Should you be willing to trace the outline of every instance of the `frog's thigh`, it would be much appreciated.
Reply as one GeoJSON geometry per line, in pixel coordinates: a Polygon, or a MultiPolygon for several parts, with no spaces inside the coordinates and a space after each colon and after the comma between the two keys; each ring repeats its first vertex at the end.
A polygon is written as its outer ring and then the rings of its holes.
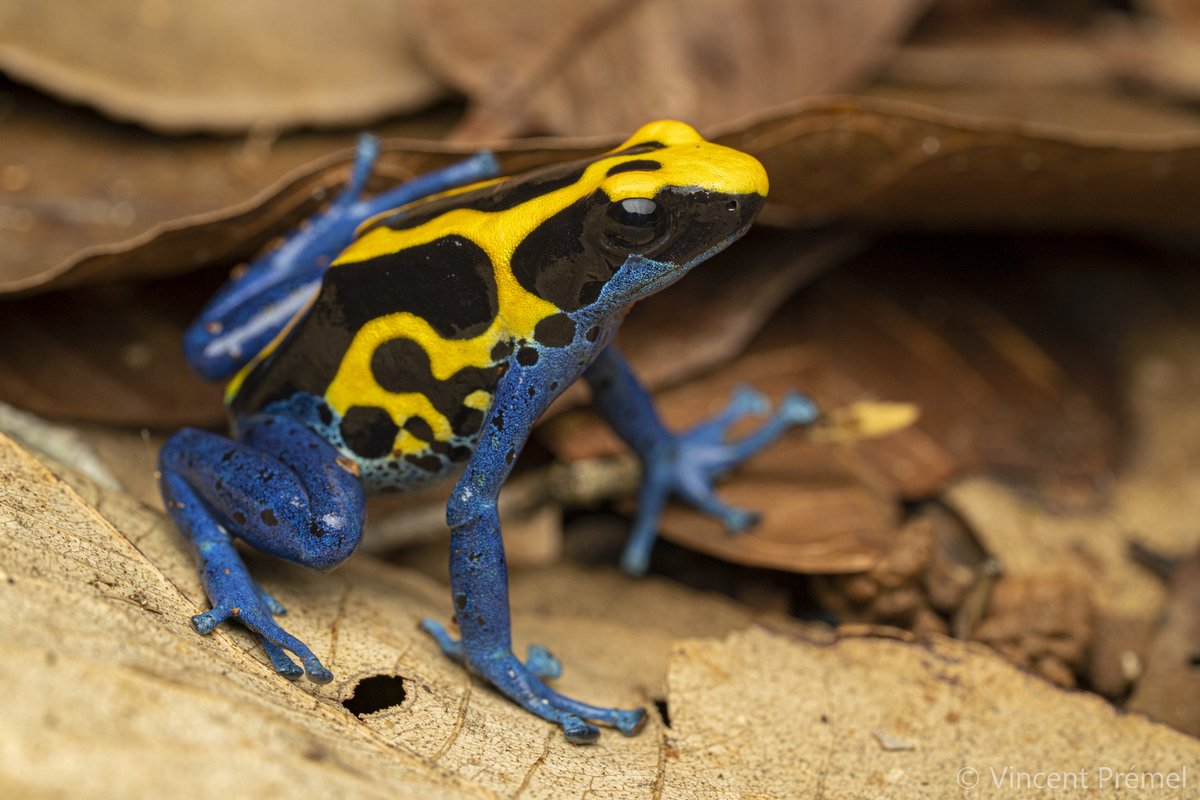
{"type": "Polygon", "coordinates": [[[183,478],[199,497],[204,508],[180,510],[184,515],[205,515],[224,526],[230,534],[267,553],[318,569],[332,568],[351,554],[359,542],[365,511],[363,492],[359,480],[339,464],[337,450],[297,421],[282,417],[261,416],[242,421],[242,442],[203,431],[184,429],[173,436],[163,448],[160,458],[162,472],[183,478]]]}

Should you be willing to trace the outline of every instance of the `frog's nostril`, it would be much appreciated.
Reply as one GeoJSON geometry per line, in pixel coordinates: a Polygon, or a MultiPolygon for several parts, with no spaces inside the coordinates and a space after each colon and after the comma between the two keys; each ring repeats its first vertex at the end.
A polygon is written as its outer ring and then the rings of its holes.
{"type": "Polygon", "coordinates": [[[737,200],[729,200],[726,204],[727,211],[731,212],[735,212],[739,209],[739,204],[737,200]]]}

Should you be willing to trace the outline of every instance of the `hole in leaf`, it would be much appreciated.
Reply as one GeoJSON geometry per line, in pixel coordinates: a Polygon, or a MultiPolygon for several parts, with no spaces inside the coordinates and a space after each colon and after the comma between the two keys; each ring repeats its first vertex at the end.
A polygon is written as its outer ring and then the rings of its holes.
{"type": "Polygon", "coordinates": [[[668,705],[665,699],[655,699],[653,702],[664,724],[667,728],[671,728],[671,722],[668,705]]]}
{"type": "Polygon", "coordinates": [[[1200,669],[1200,653],[1194,653],[1188,657],[1188,662],[1189,666],[1194,669],[1200,669]]]}
{"type": "Polygon", "coordinates": [[[367,715],[402,704],[406,696],[403,677],[390,675],[375,675],[360,680],[355,686],[351,695],[342,701],[344,707],[360,719],[367,715]]]}

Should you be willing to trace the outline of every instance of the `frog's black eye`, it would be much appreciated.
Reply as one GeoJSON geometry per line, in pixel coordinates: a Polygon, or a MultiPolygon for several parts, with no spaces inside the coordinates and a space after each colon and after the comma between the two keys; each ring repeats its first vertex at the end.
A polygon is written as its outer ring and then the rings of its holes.
{"type": "Polygon", "coordinates": [[[609,235],[613,243],[623,248],[632,249],[642,248],[652,244],[660,238],[665,222],[664,215],[658,205],[652,200],[645,198],[631,198],[610,204],[608,211],[609,219],[609,235]]]}

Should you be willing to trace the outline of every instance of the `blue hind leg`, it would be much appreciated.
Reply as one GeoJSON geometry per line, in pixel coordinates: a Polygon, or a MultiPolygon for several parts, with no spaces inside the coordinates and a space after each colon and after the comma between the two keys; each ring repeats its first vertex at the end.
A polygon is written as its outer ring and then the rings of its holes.
{"type": "Polygon", "coordinates": [[[208,634],[225,620],[235,619],[257,635],[276,671],[292,679],[304,673],[314,682],[327,682],[333,677],[309,648],[277,624],[273,617],[285,613],[284,607],[253,580],[233,543],[236,537],[267,553],[318,569],[329,569],[349,556],[358,544],[364,515],[364,497],[358,478],[346,470],[332,447],[293,419],[262,416],[243,421],[241,442],[203,431],[183,429],[170,438],[160,453],[160,482],[167,510],[197,551],[204,585],[213,608],[192,618],[192,625],[199,633],[208,634]],[[300,659],[303,669],[288,656],[289,651],[300,659]]]}
{"type": "Polygon", "coordinates": [[[366,199],[362,195],[380,148],[377,138],[365,134],[359,139],[355,164],[346,189],[323,210],[315,214],[274,249],[254,260],[216,293],[184,335],[184,351],[190,363],[203,376],[212,380],[228,377],[268,344],[309,301],[319,289],[324,270],[353,240],[357,226],[377,214],[439,192],[495,176],[500,169],[494,157],[485,150],[453,165],[421,175],[395,188],[366,199]]]}

